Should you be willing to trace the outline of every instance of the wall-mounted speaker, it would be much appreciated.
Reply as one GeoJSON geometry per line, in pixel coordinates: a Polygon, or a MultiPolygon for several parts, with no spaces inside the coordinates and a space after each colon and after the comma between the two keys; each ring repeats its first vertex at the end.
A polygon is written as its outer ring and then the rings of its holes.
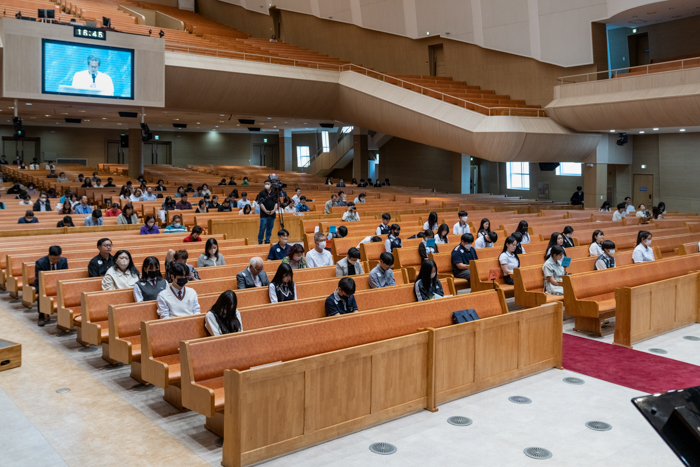
{"type": "Polygon", "coordinates": [[[560,163],[539,163],[540,172],[541,171],[552,171],[556,170],[557,167],[559,167],[560,163]]]}

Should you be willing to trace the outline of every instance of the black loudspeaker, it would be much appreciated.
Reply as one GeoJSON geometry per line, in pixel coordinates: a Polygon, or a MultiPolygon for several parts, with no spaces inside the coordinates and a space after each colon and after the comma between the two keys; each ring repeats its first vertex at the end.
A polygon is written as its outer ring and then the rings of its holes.
{"type": "Polygon", "coordinates": [[[120,138],[120,147],[123,148],[128,148],[129,146],[129,139],[128,135],[121,135],[120,138]]]}
{"type": "Polygon", "coordinates": [[[103,16],[102,21],[102,26],[105,28],[111,28],[111,19],[103,16]]]}
{"type": "Polygon", "coordinates": [[[55,19],[55,9],[47,9],[46,12],[46,18],[51,19],[55,19]]]}
{"type": "Polygon", "coordinates": [[[617,141],[617,145],[622,146],[628,142],[628,135],[625,133],[619,133],[619,138],[617,141]]]}
{"type": "Polygon", "coordinates": [[[323,128],[334,128],[334,124],[332,123],[320,123],[320,127],[323,128]]]}
{"type": "Polygon", "coordinates": [[[46,9],[38,9],[38,13],[37,17],[41,19],[46,18],[46,9]]]}
{"type": "Polygon", "coordinates": [[[539,163],[540,172],[541,171],[552,171],[556,170],[557,167],[559,167],[560,163],[539,163]]]}

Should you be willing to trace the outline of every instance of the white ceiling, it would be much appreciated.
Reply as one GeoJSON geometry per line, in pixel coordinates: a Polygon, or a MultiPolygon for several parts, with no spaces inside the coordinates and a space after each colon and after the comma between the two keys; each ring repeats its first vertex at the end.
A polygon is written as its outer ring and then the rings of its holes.
{"type": "Polygon", "coordinates": [[[617,14],[606,20],[605,23],[611,25],[621,27],[642,27],[654,24],[700,15],[700,2],[689,0],[667,0],[633,8],[617,14]]]}

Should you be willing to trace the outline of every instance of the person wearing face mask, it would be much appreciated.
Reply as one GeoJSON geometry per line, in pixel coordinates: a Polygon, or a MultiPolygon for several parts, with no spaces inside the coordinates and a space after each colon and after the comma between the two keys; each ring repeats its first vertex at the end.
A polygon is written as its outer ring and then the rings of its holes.
{"type": "Polygon", "coordinates": [[[187,232],[187,229],[182,225],[181,220],[182,222],[181,216],[175,215],[172,219],[172,223],[165,228],[165,233],[180,233],[187,232]]]}
{"type": "Polygon", "coordinates": [[[602,270],[616,267],[616,264],[614,256],[615,254],[615,243],[609,240],[605,240],[602,244],[603,253],[598,258],[595,263],[595,270],[602,270]]]}
{"type": "Polygon", "coordinates": [[[166,288],[157,295],[157,312],[160,318],[163,319],[174,317],[187,316],[201,313],[200,307],[197,294],[193,289],[185,286],[189,280],[189,272],[186,264],[174,262],[170,266],[169,273],[173,280],[166,288]]]}
{"type": "Polygon", "coordinates": [[[639,263],[655,261],[655,258],[653,250],[651,247],[652,239],[652,234],[647,231],[640,231],[638,235],[637,244],[633,252],[632,258],[634,263],[639,263]]]}
{"type": "Polygon", "coordinates": [[[34,202],[33,211],[36,212],[42,212],[51,211],[51,207],[50,202],[46,193],[42,192],[39,198],[35,204],[34,202]]]}
{"type": "Polygon", "coordinates": [[[158,258],[153,256],[145,257],[142,267],[142,273],[139,281],[137,281],[133,288],[134,300],[137,302],[156,300],[159,293],[164,290],[168,286],[167,282],[163,277],[160,270],[160,266],[158,258]]]}
{"type": "Polygon", "coordinates": [[[303,246],[299,244],[295,244],[290,247],[288,256],[284,257],[282,260],[282,264],[289,264],[292,269],[304,269],[308,267],[304,258],[304,250],[303,246]]]}
{"type": "Polygon", "coordinates": [[[84,221],[84,226],[102,226],[104,222],[101,210],[99,209],[95,209],[90,216],[86,217],[84,221]]]}
{"type": "Polygon", "coordinates": [[[28,224],[37,223],[39,222],[37,218],[35,216],[33,211],[31,210],[27,210],[24,217],[19,218],[18,223],[19,224],[28,224]]]}
{"type": "Polygon", "coordinates": [[[325,250],[326,244],[326,237],[322,232],[317,232],[314,236],[315,247],[306,254],[306,262],[309,268],[331,266],[334,264],[332,255],[329,251],[325,250]]]}
{"type": "MultiPolygon", "coordinates": [[[[54,245],[49,248],[48,255],[38,259],[35,263],[35,278],[32,285],[35,289],[38,297],[39,289],[38,287],[40,274],[43,271],[68,270],[68,262],[66,258],[62,257],[62,250],[60,246],[54,245]]],[[[40,301],[38,301],[37,308],[39,315],[37,326],[43,327],[46,322],[50,320],[50,314],[45,314],[40,311],[40,301]]]]}
{"type": "Polygon", "coordinates": [[[592,241],[589,247],[589,257],[599,257],[605,252],[602,246],[605,239],[603,231],[599,230],[595,230],[592,235],[592,241]]]}
{"type": "Polygon", "coordinates": [[[452,250],[451,259],[453,274],[455,278],[470,280],[469,262],[472,260],[477,260],[478,256],[475,248],[473,248],[474,239],[473,235],[469,233],[464,233],[460,239],[460,244],[452,250]]]}
{"type": "Polygon", "coordinates": [[[465,211],[459,211],[458,216],[460,221],[453,226],[453,234],[460,236],[467,233],[470,233],[470,228],[468,224],[468,213],[465,211]]]}
{"type": "Polygon", "coordinates": [[[133,263],[130,253],[126,250],[119,250],[115,255],[114,265],[108,269],[102,280],[102,290],[114,290],[128,288],[133,288],[139,279],[139,274],[133,263]]]}
{"type": "Polygon", "coordinates": [[[435,262],[429,259],[424,261],[423,261],[414,286],[414,291],[417,301],[424,301],[443,297],[444,293],[440,282],[437,278],[437,268],[435,262]]]}
{"type": "Polygon", "coordinates": [[[401,229],[399,224],[392,224],[390,228],[389,236],[388,237],[384,244],[385,246],[385,252],[392,253],[395,248],[402,248],[402,240],[399,238],[401,229]]]}
{"type": "Polygon", "coordinates": [[[231,290],[227,290],[220,295],[216,302],[209,311],[205,314],[205,327],[211,336],[216,336],[229,334],[243,331],[241,316],[237,308],[237,295],[231,290]]]}
{"type": "Polygon", "coordinates": [[[274,277],[268,286],[269,290],[270,303],[276,303],[293,300],[296,300],[297,296],[296,285],[293,280],[293,270],[289,264],[281,263],[274,277]]]}
{"type": "Polygon", "coordinates": [[[365,193],[361,193],[354,199],[354,203],[356,204],[361,203],[365,203],[365,193]]]}
{"type": "Polygon", "coordinates": [[[419,254],[424,261],[428,259],[430,254],[439,253],[437,242],[434,246],[428,246],[428,239],[435,239],[435,235],[432,230],[428,229],[423,232],[424,234],[423,240],[421,242],[418,247],[419,254]]]}
{"type": "Polygon", "coordinates": [[[285,229],[281,229],[278,233],[278,243],[271,246],[268,255],[268,260],[274,261],[275,260],[282,260],[289,255],[291,247],[288,243],[289,232],[285,229]]]}
{"type": "Polygon", "coordinates": [[[566,275],[565,269],[562,265],[562,260],[564,256],[564,252],[562,247],[558,245],[553,245],[550,257],[546,260],[542,268],[544,277],[544,289],[545,293],[553,295],[563,295],[564,292],[562,279],[564,275],[566,275]]]}
{"type": "Polygon", "coordinates": [[[347,256],[336,263],[336,277],[358,275],[365,274],[360,260],[360,252],[357,248],[353,247],[348,250],[347,256]]]}
{"type": "Polygon", "coordinates": [[[275,222],[276,214],[279,204],[279,197],[271,191],[272,186],[270,178],[264,181],[264,190],[261,190],[256,199],[258,205],[260,210],[260,226],[258,234],[258,244],[263,244],[263,239],[265,244],[269,244],[272,231],[275,222]]]}
{"type": "Polygon", "coordinates": [[[573,239],[573,235],[574,229],[570,226],[566,226],[563,230],[563,247],[566,248],[571,248],[575,247],[575,244],[573,239]]]}
{"type": "Polygon", "coordinates": [[[513,270],[520,266],[520,261],[516,251],[517,245],[517,241],[514,237],[510,236],[505,239],[503,250],[498,258],[504,278],[505,283],[511,285],[515,284],[512,278],[513,270]]]}
{"type": "Polygon", "coordinates": [[[242,290],[248,288],[265,287],[269,287],[269,280],[264,268],[264,264],[262,258],[258,257],[253,257],[250,261],[249,267],[240,272],[236,276],[238,290],[242,290]]]}
{"type": "Polygon", "coordinates": [[[169,283],[173,281],[173,279],[170,274],[170,265],[177,263],[183,264],[189,270],[189,274],[188,279],[191,281],[196,280],[200,280],[197,270],[192,266],[187,263],[189,255],[187,250],[180,250],[176,251],[171,249],[166,254],[165,262],[166,274],[166,279],[169,283]]]}
{"type": "Polygon", "coordinates": [[[26,191],[28,195],[32,196],[36,196],[38,193],[33,183],[29,183],[27,186],[27,190],[26,191]]]}
{"type": "Polygon", "coordinates": [[[349,277],[343,277],[339,282],[336,290],[325,300],[325,312],[328,317],[358,312],[358,308],[354,296],[356,286],[354,280],[349,277]]]}
{"type": "Polygon", "coordinates": [[[392,268],[394,264],[394,258],[392,254],[384,251],[380,256],[377,266],[370,271],[368,280],[370,288],[374,289],[376,288],[380,288],[397,285],[396,283],[392,268]]]}
{"type": "Polygon", "coordinates": [[[198,260],[197,267],[201,268],[203,267],[220,266],[226,264],[224,257],[219,251],[218,243],[215,238],[209,238],[205,245],[205,250],[203,254],[199,256],[198,260]]]}
{"type": "Polygon", "coordinates": [[[156,224],[156,220],[154,215],[150,214],[146,216],[144,225],[140,228],[140,235],[145,235],[158,234],[160,233],[159,228],[156,224]]]}

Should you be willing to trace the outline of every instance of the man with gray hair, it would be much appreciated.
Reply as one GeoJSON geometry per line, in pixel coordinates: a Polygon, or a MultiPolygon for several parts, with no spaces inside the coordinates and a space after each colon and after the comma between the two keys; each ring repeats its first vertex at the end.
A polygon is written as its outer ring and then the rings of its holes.
{"type": "Polygon", "coordinates": [[[72,87],[79,89],[83,89],[102,96],[114,96],[114,86],[110,76],[99,71],[100,61],[99,56],[91,55],[87,57],[87,70],[80,71],[75,73],[72,82],[72,87]]]}
{"type": "Polygon", "coordinates": [[[250,266],[236,275],[237,283],[237,288],[240,290],[248,288],[263,287],[269,287],[269,280],[264,268],[263,260],[259,257],[253,257],[250,261],[250,266]]]}
{"type": "Polygon", "coordinates": [[[329,251],[325,250],[326,244],[326,237],[322,232],[317,232],[314,237],[315,248],[309,251],[306,256],[306,261],[308,269],[309,268],[331,266],[334,264],[332,255],[329,251]]]}

